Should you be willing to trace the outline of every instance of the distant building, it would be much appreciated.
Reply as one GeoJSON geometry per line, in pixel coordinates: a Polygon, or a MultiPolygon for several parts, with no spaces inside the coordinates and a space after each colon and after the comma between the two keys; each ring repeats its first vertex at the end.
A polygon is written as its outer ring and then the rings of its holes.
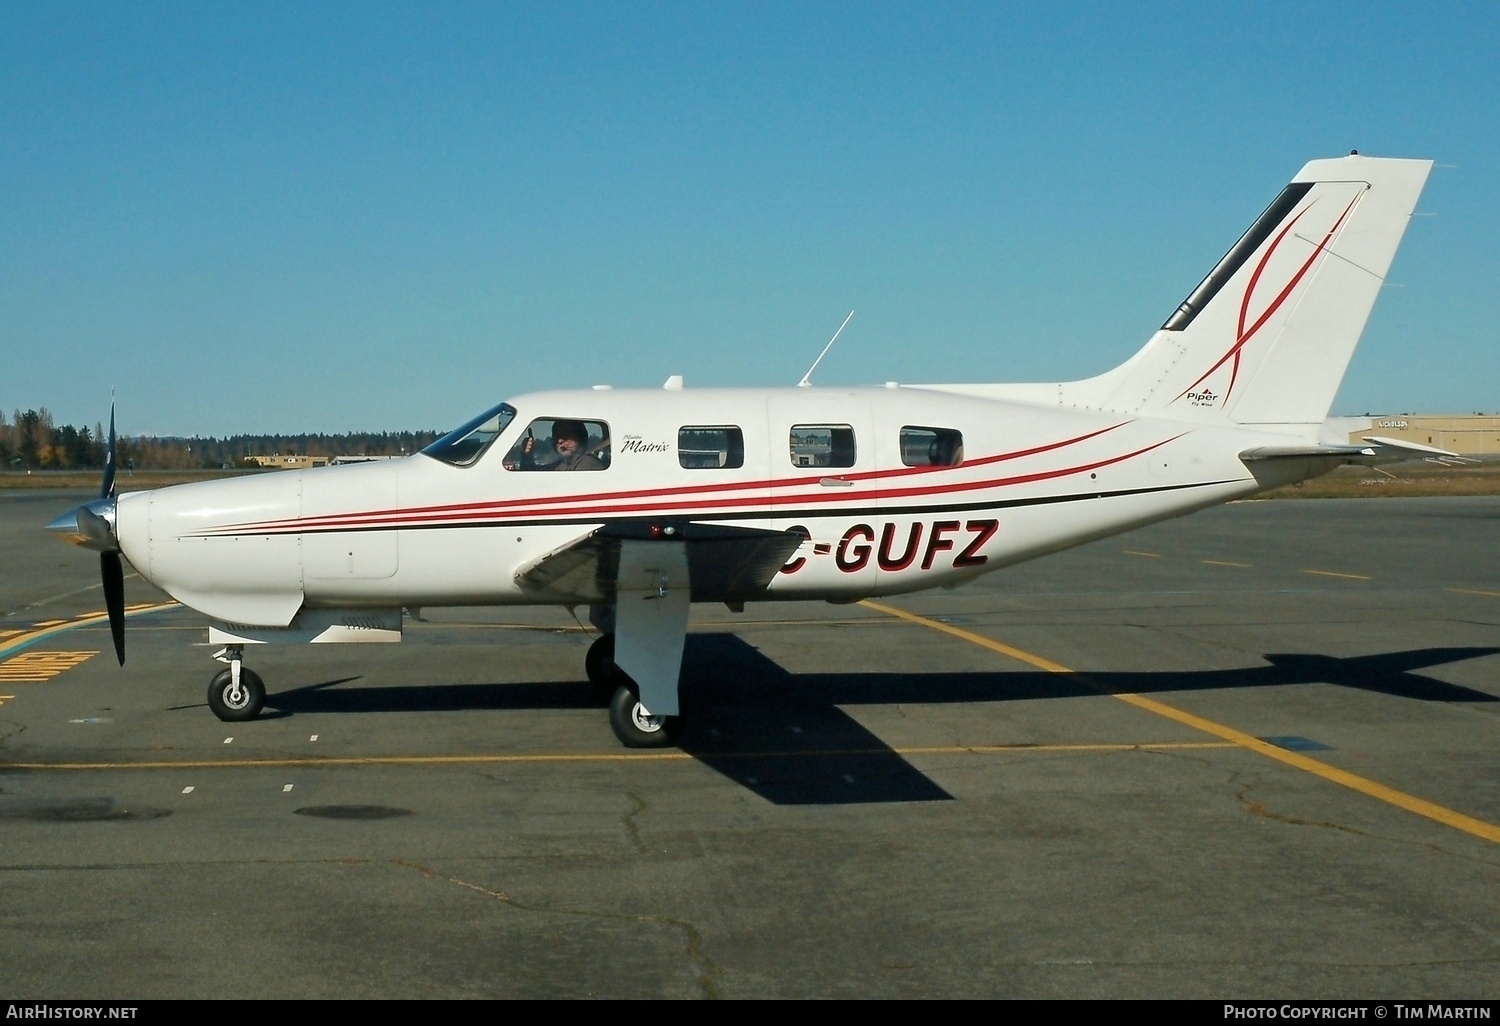
{"type": "Polygon", "coordinates": [[[253,455],[245,457],[245,462],[252,463],[264,468],[273,469],[306,469],[314,467],[325,466],[330,463],[330,457],[326,456],[272,454],[274,455],[253,455]]]}
{"type": "Polygon", "coordinates": [[[333,457],[330,461],[331,465],[342,465],[405,458],[399,455],[378,455],[350,454],[333,457]]]}
{"type": "Polygon", "coordinates": [[[1341,433],[1347,432],[1348,442],[1358,445],[1365,436],[1379,436],[1431,446],[1466,456],[1500,455],[1500,415],[1422,415],[1400,414],[1352,418],[1336,418],[1330,422],[1341,433]]]}

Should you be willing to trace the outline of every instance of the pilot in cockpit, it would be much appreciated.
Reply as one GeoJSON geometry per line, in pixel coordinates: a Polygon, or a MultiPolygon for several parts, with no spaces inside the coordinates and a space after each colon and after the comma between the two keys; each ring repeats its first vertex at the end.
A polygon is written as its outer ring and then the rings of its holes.
{"type": "Polygon", "coordinates": [[[575,420],[559,420],[554,423],[552,435],[554,447],[559,459],[550,466],[554,470],[604,470],[604,465],[598,457],[587,451],[588,441],[587,430],[583,423],[575,420]]]}
{"type": "Polygon", "coordinates": [[[535,438],[529,428],[522,442],[516,469],[529,470],[595,471],[606,469],[602,460],[588,449],[588,430],[584,423],[576,420],[560,419],[553,422],[551,433],[552,444],[556,454],[556,460],[543,463],[537,462],[534,454],[535,438]]]}

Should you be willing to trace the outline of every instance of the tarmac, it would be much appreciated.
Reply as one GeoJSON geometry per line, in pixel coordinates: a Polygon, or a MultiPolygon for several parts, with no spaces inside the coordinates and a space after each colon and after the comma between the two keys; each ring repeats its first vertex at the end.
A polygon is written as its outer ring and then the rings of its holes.
{"type": "Polygon", "coordinates": [[[401,645],[268,647],[247,654],[270,691],[261,720],[226,725],[209,713],[204,692],[215,669],[202,619],[130,574],[126,664],[115,665],[93,553],[56,543],[41,526],[88,494],[0,493],[0,997],[16,999],[301,998],[1320,998],[1495,999],[1500,979],[1500,498],[1267,501],[1232,504],[994,573],[967,587],[847,606],[777,603],[694,608],[684,667],[682,748],[644,753],[622,749],[581,666],[591,634],[563,609],[425,610],[401,645]]]}

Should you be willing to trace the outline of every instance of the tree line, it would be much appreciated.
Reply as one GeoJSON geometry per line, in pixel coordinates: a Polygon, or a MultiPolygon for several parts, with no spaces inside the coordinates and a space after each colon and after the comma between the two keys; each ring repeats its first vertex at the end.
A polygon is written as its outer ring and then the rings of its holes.
{"type": "MultiPolygon", "coordinates": [[[[248,456],[282,454],[312,455],[333,457],[358,455],[391,456],[416,452],[440,436],[436,431],[407,431],[399,432],[374,432],[235,435],[224,438],[196,436],[189,437],[119,436],[117,440],[117,464],[142,469],[215,469],[255,466],[246,462],[248,456]]],[[[102,468],[106,457],[107,429],[100,423],[90,426],[56,425],[50,412],[45,408],[17,411],[9,418],[0,410],[0,470],[70,470],[102,468]]]]}

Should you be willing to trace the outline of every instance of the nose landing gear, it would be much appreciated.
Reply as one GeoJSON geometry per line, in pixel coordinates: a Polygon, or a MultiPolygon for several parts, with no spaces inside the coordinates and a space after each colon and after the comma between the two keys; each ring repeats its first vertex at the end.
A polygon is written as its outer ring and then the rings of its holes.
{"type": "Polygon", "coordinates": [[[243,646],[234,645],[221,650],[214,657],[220,661],[228,663],[228,668],[215,675],[208,688],[207,699],[210,708],[221,721],[241,722],[255,719],[263,709],[265,698],[265,689],[262,679],[253,671],[242,666],[243,646]]]}

